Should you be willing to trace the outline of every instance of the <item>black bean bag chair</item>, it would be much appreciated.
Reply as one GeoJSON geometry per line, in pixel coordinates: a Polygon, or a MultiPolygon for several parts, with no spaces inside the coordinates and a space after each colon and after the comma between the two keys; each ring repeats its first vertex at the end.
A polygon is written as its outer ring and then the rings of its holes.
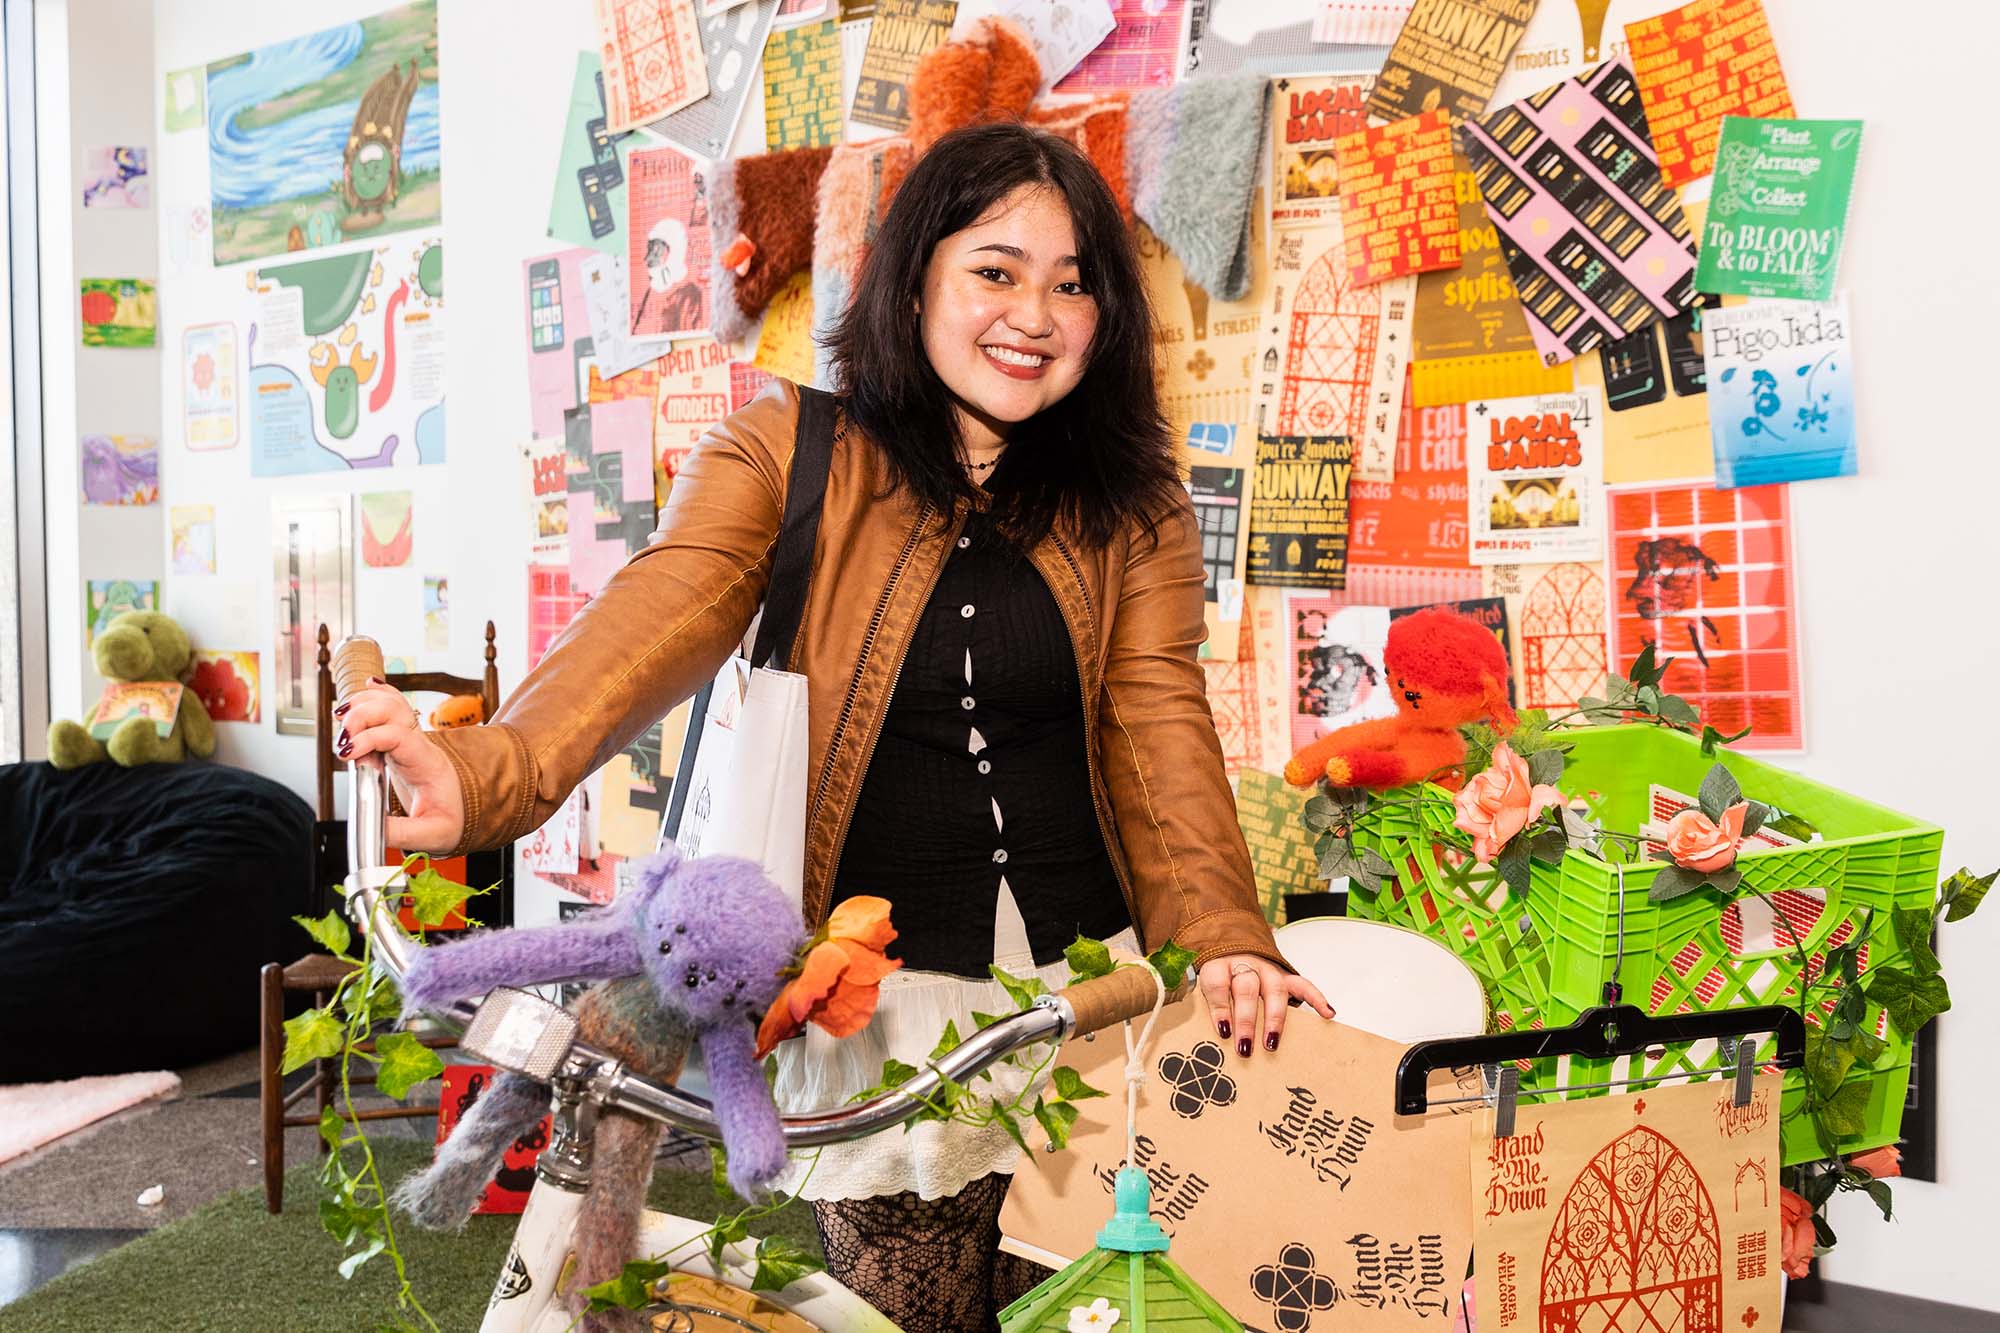
{"type": "Polygon", "coordinates": [[[310,943],[290,918],[309,911],[314,818],[308,805],[282,784],[240,769],[194,761],[125,768],[106,762],[63,773],[43,762],[0,766],[0,1078],[2,1084],[184,1066],[254,1047],[259,1036],[258,971],[264,963],[301,954],[310,943]]]}

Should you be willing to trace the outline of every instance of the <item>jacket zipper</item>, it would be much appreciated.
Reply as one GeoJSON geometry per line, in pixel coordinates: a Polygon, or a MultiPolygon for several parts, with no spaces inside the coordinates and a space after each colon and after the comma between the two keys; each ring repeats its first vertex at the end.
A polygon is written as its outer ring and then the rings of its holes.
{"type": "MultiPolygon", "coordinates": [[[[921,507],[917,520],[882,591],[863,640],[855,671],[831,736],[807,820],[808,831],[815,824],[826,799],[827,784],[846,729],[850,721],[861,682],[878,633],[896,587],[921,540],[929,505],[921,507]]],[[[851,800],[835,835],[822,888],[822,899],[829,898],[855,805],[851,800]]],[[[905,639],[896,661],[889,688],[879,711],[885,718],[911,644],[905,639]]],[[[870,738],[862,762],[863,777],[881,731],[879,723],[870,738]]],[[[947,534],[947,552],[964,524],[962,517],[951,524],[947,534]]],[[[933,588],[943,568],[942,559],[930,582],[933,588]]],[[[814,915],[822,920],[826,912],[822,903],[814,915]]]]}
{"type": "MultiPolygon", "coordinates": [[[[1092,791],[1093,807],[1105,848],[1126,903],[1134,934],[1144,948],[1146,943],[1133,889],[1121,854],[1114,841],[1114,834],[1106,819],[1101,775],[1091,718],[1098,706],[1091,698],[1077,629],[1061,599],[1057,597],[1057,604],[1068,628],[1076,661],[1080,691],[1085,703],[1084,737],[1087,772],[1092,791]]],[[[1059,536],[1052,536],[1052,540],[1071,571],[1086,611],[1093,614],[1088,587],[1077,561],[1059,536]]]]}

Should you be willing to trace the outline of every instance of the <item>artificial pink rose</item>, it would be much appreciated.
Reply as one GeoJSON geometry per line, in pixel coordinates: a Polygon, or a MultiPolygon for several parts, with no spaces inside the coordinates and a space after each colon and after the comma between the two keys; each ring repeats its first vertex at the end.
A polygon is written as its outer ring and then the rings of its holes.
{"type": "Polygon", "coordinates": [[[1893,1144],[1851,1156],[1847,1160],[1849,1165],[1866,1172],[1874,1179],[1883,1180],[1901,1176],[1900,1159],[1900,1148],[1893,1144]]]}
{"type": "Polygon", "coordinates": [[[1724,869],[1734,862],[1748,809],[1747,803],[1739,802],[1724,811],[1720,825],[1713,822],[1698,808],[1689,808],[1674,816],[1667,826],[1666,849],[1673,862],[1687,869],[1707,873],[1724,869]]]}
{"type": "Polygon", "coordinates": [[[1503,742],[1494,749],[1490,766],[1470,779],[1454,798],[1456,810],[1455,827],[1472,835],[1474,856],[1479,863],[1488,864],[1497,859],[1505,845],[1551,806],[1562,804],[1562,796],[1553,786],[1532,784],[1526,762],[1503,742]]]}
{"type": "Polygon", "coordinates": [[[1787,1188],[1780,1188],[1781,1214],[1782,1265],[1786,1275],[1795,1280],[1807,1277],[1814,1257],[1816,1231],[1813,1221],[1813,1207],[1802,1196],[1787,1188]]]}

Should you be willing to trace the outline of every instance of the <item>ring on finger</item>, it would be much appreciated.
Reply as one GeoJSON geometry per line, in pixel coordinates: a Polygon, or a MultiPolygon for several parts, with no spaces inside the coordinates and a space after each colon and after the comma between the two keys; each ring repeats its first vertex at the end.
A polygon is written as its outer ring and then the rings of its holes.
{"type": "Polygon", "coordinates": [[[1243,962],[1237,962],[1230,965],[1229,974],[1232,977],[1243,975],[1247,973],[1253,973],[1257,970],[1254,965],[1243,962]]]}

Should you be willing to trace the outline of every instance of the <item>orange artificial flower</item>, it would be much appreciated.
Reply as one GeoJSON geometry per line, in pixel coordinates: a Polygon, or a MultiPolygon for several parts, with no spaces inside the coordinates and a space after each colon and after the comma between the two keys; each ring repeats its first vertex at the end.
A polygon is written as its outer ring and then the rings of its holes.
{"type": "Polygon", "coordinates": [[[1787,1188],[1780,1188],[1782,1261],[1786,1276],[1796,1280],[1808,1276],[1816,1242],[1816,1233],[1813,1221],[1813,1208],[1802,1196],[1787,1188]]]}
{"type": "Polygon", "coordinates": [[[1474,776],[1454,797],[1457,828],[1472,835],[1474,858],[1483,865],[1495,861],[1506,844],[1551,806],[1560,805],[1563,798],[1554,786],[1532,784],[1526,761],[1503,742],[1495,747],[1489,767],[1474,776]]]}
{"type": "Polygon", "coordinates": [[[1748,810],[1747,803],[1739,802],[1725,809],[1719,825],[1713,822],[1698,808],[1689,808],[1675,815],[1667,826],[1665,847],[1673,862],[1687,869],[1707,873],[1724,869],[1734,862],[1748,810]]]}
{"type": "Polygon", "coordinates": [[[757,1057],[761,1059],[780,1042],[799,1034],[810,1021],[836,1037],[846,1037],[864,1028],[875,1010],[881,980],[901,966],[900,960],[890,959],[882,952],[897,936],[889,919],[890,903],[882,898],[862,896],[846,900],[833,910],[824,929],[809,943],[797,976],[789,982],[765,1014],[758,1031],[757,1057]]]}
{"type": "Polygon", "coordinates": [[[1900,1177],[1902,1173],[1900,1167],[1900,1148],[1893,1144],[1851,1156],[1847,1159],[1850,1166],[1866,1172],[1874,1179],[1880,1180],[1900,1177]]]}

